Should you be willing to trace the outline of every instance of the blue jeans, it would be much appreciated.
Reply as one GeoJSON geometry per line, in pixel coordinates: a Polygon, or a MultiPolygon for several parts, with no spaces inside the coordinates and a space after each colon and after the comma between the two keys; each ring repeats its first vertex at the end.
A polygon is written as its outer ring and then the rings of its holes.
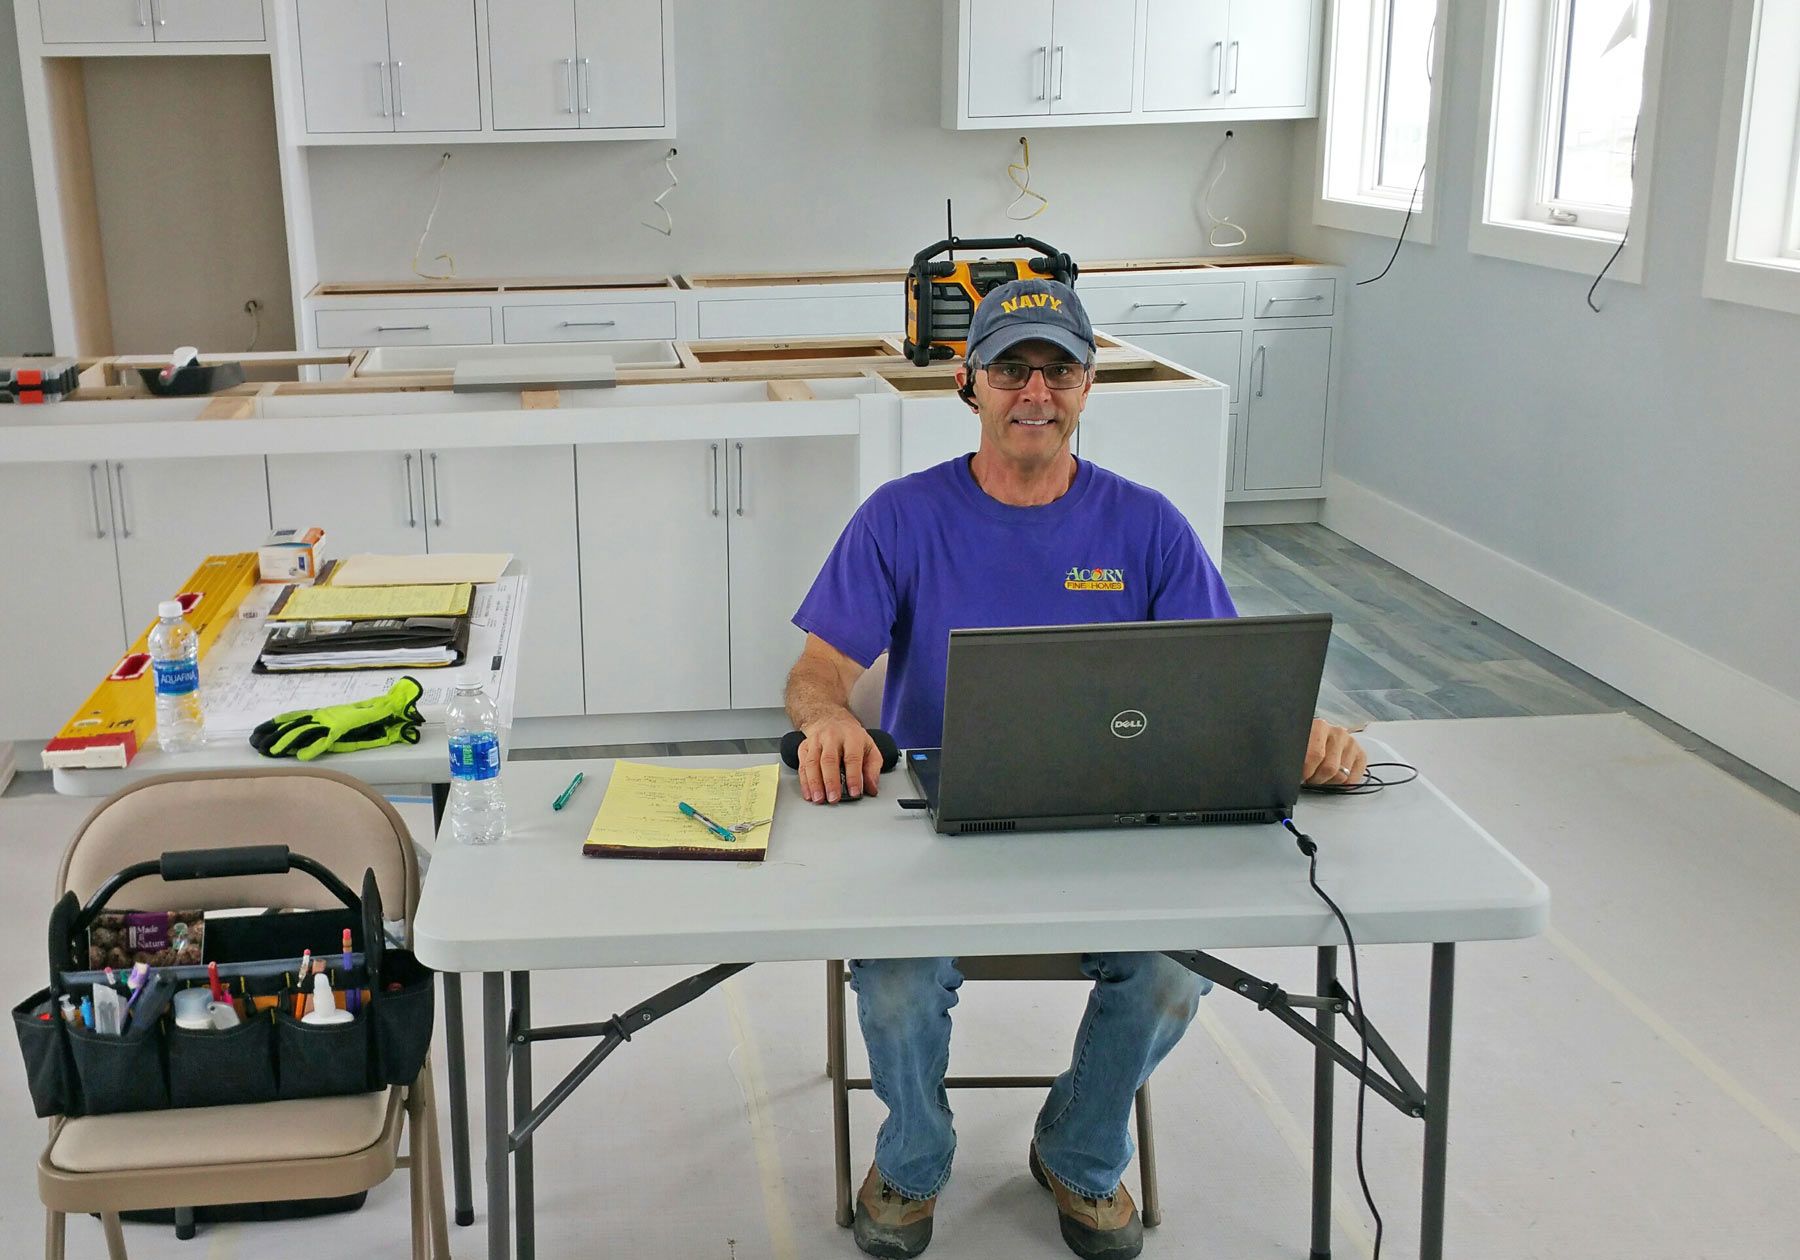
{"type": "MultiPolygon", "coordinates": [[[[1054,1080],[1034,1126],[1038,1155],[1047,1172],[1078,1194],[1099,1198],[1114,1193],[1134,1151],[1129,1126],[1135,1093],[1188,1028],[1210,983],[1159,953],[1083,954],[1081,971],[1095,982],[1076,1037],[1070,1067],[1054,1080]]],[[[952,1009],[963,977],[951,957],[891,960],[851,960],[850,973],[874,1091],[889,1110],[877,1137],[874,1162],[886,1184],[911,1199],[936,1196],[949,1177],[955,1145],[952,1115],[943,1081],[948,1066],[952,1009]]]]}

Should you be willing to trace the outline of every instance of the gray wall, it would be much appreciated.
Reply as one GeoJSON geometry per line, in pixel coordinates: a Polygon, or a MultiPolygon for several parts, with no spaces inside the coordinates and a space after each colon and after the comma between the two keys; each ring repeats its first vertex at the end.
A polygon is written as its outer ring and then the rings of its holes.
{"type": "Polygon", "coordinates": [[[13,0],[0,0],[0,354],[50,350],[52,343],[27,132],[21,91],[17,41],[14,35],[13,0]]]}
{"type": "MultiPolygon", "coordinates": [[[[1389,499],[1675,638],[1791,697],[1800,698],[1800,654],[1793,649],[1800,591],[1800,317],[1702,298],[1700,290],[1721,105],[1726,24],[1712,5],[1671,4],[1643,285],[1602,284],[1596,316],[1582,302],[1592,277],[1473,255],[1467,245],[1473,203],[1482,5],[1453,5],[1437,244],[1406,245],[1385,281],[1352,289],[1335,442],[1335,470],[1389,499]]],[[[1310,212],[1296,209],[1295,248],[1347,262],[1355,279],[1378,273],[1392,242],[1310,226],[1310,212]]],[[[1292,189],[1297,208],[1311,204],[1313,125],[1302,124],[1292,189]]]]}

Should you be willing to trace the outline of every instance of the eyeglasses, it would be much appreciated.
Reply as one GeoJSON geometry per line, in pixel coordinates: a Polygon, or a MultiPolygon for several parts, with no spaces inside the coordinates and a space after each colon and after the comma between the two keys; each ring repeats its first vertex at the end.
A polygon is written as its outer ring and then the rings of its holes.
{"type": "Polygon", "coordinates": [[[1034,372],[1041,372],[1047,386],[1053,390],[1066,390],[1078,387],[1085,382],[1088,368],[1086,364],[1072,361],[1057,361],[1042,365],[1034,365],[1021,361],[1000,359],[983,365],[990,384],[995,388],[1008,391],[1021,390],[1028,384],[1034,372]]]}

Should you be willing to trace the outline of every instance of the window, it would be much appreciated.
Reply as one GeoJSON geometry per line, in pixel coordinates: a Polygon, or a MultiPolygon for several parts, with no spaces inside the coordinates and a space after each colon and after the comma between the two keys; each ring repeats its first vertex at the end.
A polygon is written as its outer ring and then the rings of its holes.
{"type": "Polygon", "coordinates": [[[1625,238],[1625,247],[1608,276],[1635,281],[1641,274],[1644,215],[1638,190],[1647,189],[1663,31],[1669,0],[1490,0],[1484,63],[1485,99],[1478,178],[1483,194],[1470,242],[1476,252],[1582,271],[1599,271],[1625,238]]]}
{"type": "Polygon", "coordinates": [[[1393,237],[1409,205],[1418,213],[1408,239],[1431,240],[1431,198],[1427,173],[1434,153],[1441,95],[1444,0],[1341,0],[1332,7],[1327,85],[1319,145],[1320,171],[1314,221],[1330,226],[1393,237]]]}
{"type": "Polygon", "coordinates": [[[1733,12],[1704,289],[1707,296],[1800,313],[1800,0],[1737,0],[1733,12]]]}

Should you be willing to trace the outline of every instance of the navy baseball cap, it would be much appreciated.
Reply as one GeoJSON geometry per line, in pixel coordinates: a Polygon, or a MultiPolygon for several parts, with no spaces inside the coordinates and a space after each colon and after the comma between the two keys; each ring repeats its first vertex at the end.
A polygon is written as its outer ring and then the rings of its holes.
{"type": "Polygon", "coordinates": [[[986,364],[1011,347],[1027,341],[1045,341],[1067,352],[1078,361],[1087,362],[1093,358],[1096,344],[1091,322],[1071,287],[1054,280],[1023,279],[1006,282],[987,293],[976,309],[968,334],[968,357],[986,364]]]}

